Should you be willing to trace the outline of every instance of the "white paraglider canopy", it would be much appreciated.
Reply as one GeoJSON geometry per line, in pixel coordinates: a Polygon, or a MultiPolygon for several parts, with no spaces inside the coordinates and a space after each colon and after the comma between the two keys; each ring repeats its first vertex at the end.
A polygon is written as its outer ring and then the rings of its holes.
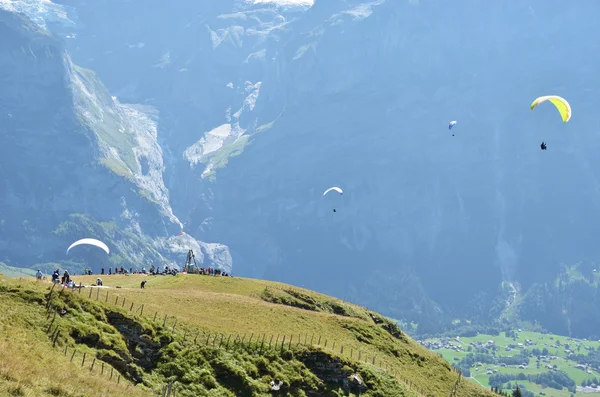
{"type": "Polygon", "coordinates": [[[68,254],[71,248],[72,248],[79,245],[92,245],[98,247],[102,249],[108,254],[110,253],[108,246],[104,243],[103,242],[96,239],[89,238],[85,238],[77,241],[72,244],[68,248],[66,253],[68,254]]]}
{"type": "Polygon", "coordinates": [[[338,187],[332,187],[328,189],[323,193],[323,197],[324,196],[331,191],[335,191],[342,195],[343,193],[342,189],[338,187]]]}

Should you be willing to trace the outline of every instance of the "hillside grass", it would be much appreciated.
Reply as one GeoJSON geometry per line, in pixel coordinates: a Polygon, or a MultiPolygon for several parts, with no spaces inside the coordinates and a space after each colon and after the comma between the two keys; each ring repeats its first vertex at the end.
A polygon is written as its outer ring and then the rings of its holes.
{"type": "MultiPolygon", "coordinates": [[[[362,396],[388,396],[449,395],[458,377],[447,362],[438,355],[419,345],[382,316],[357,306],[314,292],[278,283],[250,279],[193,275],[161,276],[127,275],[103,275],[104,289],[92,288],[91,300],[88,287],[81,292],[68,292],[62,305],[71,305],[72,319],[60,326],[70,335],[77,329],[77,340],[95,340],[91,353],[99,355],[117,352],[121,357],[137,355],[135,351],[127,351],[118,332],[98,319],[114,317],[114,312],[128,313],[131,302],[137,309],[143,303],[144,314],[138,326],[157,340],[176,324],[179,336],[168,337],[174,340],[161,347],[157,368],[146,368],[145,376],[137,364],[128,366],[127,373],[143,376],[145,386],[155,387],[170,379],[185,383],[185,379],[198,379],[186,385],[200,384],[205,388],[196,395],[206,395],[212,381],[231,391],[240,386],[236,395],[251,396],[267,395],[266,380],[277,376],[311,390],[323,390],[322,380],[315,379],[315,368],[307,369],[307,363],[316,355],[323,354],[342,363],[348,371],[358,371],[371,389],[362,396]],[[264,363],[264,357],[247,351],[235,353],[225,350],[211,350],[210,346],[198,346],[190,340],[200,334],[231,336],[231,341],[261,337],[281,343],[285,335],[287,346],[264,363]],[[205,364],[184,370],[190,361],[205,364]],[[242,378],[234,382],[230,375],[244,372],[242,378]],[[221,379],[217,376],[224,367],[229,375],[221,379]],[[167,327],[162,327],[163,315],[168,315],[167,327]],[[169,361],[180,362],[179,368],[170,367],[169,361]],[[141,280],[147,280],[146,289],[140,289],[141,280]],[[94,328],[103,327],[103,332],[98,336],[94,328]],[[313,340],[313,344],[296,344],[302,342],[313,340]],[[89,314],[78,314],[79,309],[89,314]],[[306,308],[295,307],[300,303],[306,308]],[[127,303],[121,306],[124,297],[127,303]]],[[[457,391],[460,396],[488,396],[492,394],[470,382],[462,381],[457,391]]],[[[27,287],[39,294],[48,293],[50,283],[27,281],[27,287]]],[[[72,276],[76,283],[93,284],[98,276],[72,276]]],[[[326,396],[342,395],[330,384],[328,394],[314,394],[326,396]]],[[[47,337],[39,342],[47,346],[49,342],[47,337]]],[[[19,307],[17,313],[24,311],[26,307],[19,307]]],[[[63,343],[75,343],[70,338],[63,343]]],[[[21,323],[20,329],[28,328],[21,323]]],[[[31,360],[24,355],[23,361],[31,360]]]]}
{"type": "Polygon", "coordinates": [[[106,376],[101,375],[96,371],[82,371],[78,360],[72,361],[53,348],[49,337],[44,331],[46,324],[46,315],[43,305],[32,304],[31,299],[39,299],[43,297],[38,288],[18,288],[23,284],[13,280],[0,279],[0,362],[0,396],[62,396],[66,397],[83,396],[95,397],[110,395],[147,396],[148,394],[128,386],[124,383],[109,382],[106,376]],[[13,289],[20,292],[16,297],[8,292],[13,289]]]}

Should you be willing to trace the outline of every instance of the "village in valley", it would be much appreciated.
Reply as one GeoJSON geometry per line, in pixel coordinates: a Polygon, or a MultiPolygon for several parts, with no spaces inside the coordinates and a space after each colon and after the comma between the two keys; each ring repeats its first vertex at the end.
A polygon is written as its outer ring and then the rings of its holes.
{"type": "Polygon", "coordinates": [[[471,337],[444,337],[417,341],[427,348],[438,353],[471,380],[487,388],[510,390],[519,386],[524,392],[524,396],[541,396],[568,397],[578,394],[595,395],[600,392],[600,342],[548,334],[518,330],[501,332],[497,335],[485,335],[481,334],[471,337]]]}

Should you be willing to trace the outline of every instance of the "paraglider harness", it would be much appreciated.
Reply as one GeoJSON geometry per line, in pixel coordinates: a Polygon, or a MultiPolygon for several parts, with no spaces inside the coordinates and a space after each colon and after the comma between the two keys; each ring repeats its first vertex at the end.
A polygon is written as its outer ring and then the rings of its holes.
{"type": "Polygon", "coordinates": [[[547,146],[545,142],[542,142],[540,146],[541,148],[541,150],[546,150],[547,148],[547,146]]]}

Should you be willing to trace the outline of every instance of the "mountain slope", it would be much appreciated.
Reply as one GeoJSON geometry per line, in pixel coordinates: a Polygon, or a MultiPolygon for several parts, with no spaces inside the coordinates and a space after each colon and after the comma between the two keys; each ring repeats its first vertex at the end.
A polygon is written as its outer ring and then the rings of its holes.
{"type": "MultiPolygon", "coordinates": [[[[338,396],[347,388],[355,395],[357,385],[344,379],[358,373],[363,383],[362,396],[400,396],[447,395],[454,390],[461,396],[492,396],[489,392],[464,379],[455,386],[459,376],[441,357],[427,350],[408,337],[391,322],[378,314],[324,295],[286,285],[250,279],[191,275],[167,276],[116,276],[103,277],[104,289],[88,287],[71,291],[55,288],[52,292],[48,282],[2,279],[2,305],[18,302],[9,312],[12,318],[22,318],[28,312],[30,326],[25,328],[26,320],[2,323],[13,332],[38,333],[37,343],[45,349],[50,349],[53,338],[42,334],[48,327],[60,331],[56,339],[56,357],[63,356],[64,349],[87,353],[88,360],[95,358],[97,367],[101,362],[110,363],[124,378],[137,384],[134,390],[155,390],[170,381],[179,395],[220,395],[253,396],[269,395],[269,382],[277,378],[284,382],[282,395],[338,396]],[[139,289],[139,280],[147,280],[146,289],[139,289]],[[44,311],[49,296],[50,316],[44,311]]],[[[19,382],[12,366],[2,366],[12,382],[19,382]]],[[[13,360],[30,359],[8,342],[8,346],[16,352],[13,360]]],[[[73,275],[74,282],[86,284],[94,277],[73,275]]],[[[62,386],[68,390],[72,384],[66,380],[62,386]]]]}
{"type": "Polygon", "coordinates": [[[427,318],[471,315],[467,303],[485,294],[484,315],[503,282],[519,281],[523,288],[553,279],[562,264],[597,258],[595,210],[597,199],[594,127],[598,123],[592,87],[598,82],[594,72],[600,61],[593,42],[595,1],[572,4],[533,0],[507,6],[499,1],[483,4],[468,0],[446,5],[428,1],[318,1],[308,9],[235,1],[187,2],[176,9],[156,0],[151,6],[107,0],[84,6],[62,0],[75,28],[61,27],[63,34],[78,34],[66,44],[79,62],[98,71],[113,93],[132,102],[151,103],[162,111],[159,140],[168,160],[166,183],[173,196],[172,204],[187,228],[229,245],[242,274],[295,282],[367,304],[396,317],[427,318]],[[561,124],[552,106],[527,109],[533,98],[550,92],[568,97],[576,113],[568,124],[561,124]],[[332,184],[342,186],[346,193],[335,218],[330,216],[332,204],[321,199],[319,194],[332,184]],[[447,122],[458,118],[455,138],[447,133],[447,122]],[[549,152],[538,151],[540,140],[549,141],[549,152]],[[109,11],[116,25],[105,25],[109,11]]]}
{"type": "MultiPolygon", "coordinates": [[[[161,117],[143,116],[157,124],[136,134],[150,138],[145,153],[162,153],[163,161],[152,161],[149,176],[136,174],[136,188],[151,188],[152,210],[137,211],[150,226],[141,230],[150,236],[166,222],[164,197],[189,234],[222,244],[209,257],[230,247],[237,274],[288,281],[346,298],[380,310],[390,316],[418,321],[424,332],[439,330],[439,323],[454,317],[493,320],[503,293],[502,284],[520,283],[523,293],[536,284],[554,281],[563,264],[593,263],[600,254],[596,243],[598,194],[595,86],[600,59],[595,44],[597,2],[585,0],[574,5],[556,1],[529,0],[509,5],[497,0],[486,3],[466,0],[446,4],[430,1],[319,1],[291,7],[279,3],[238,0],[183,1],[177,8],[164,1],[71,1],[5,0],[1,3],[23,11],[45,29],[64,39],[64,46],[77,65],[93,70],[118,101],[111,105],[116,113],[120,102],[150,105],[161,117]],[[535,96],[561,94],[573,104],[574,116],[568,124],[562,123],[551,105],[527,109],[535,96]],[[332,184],[344,187],[345,195],[338,204],[320,196],[332,184]],[[446,124],[453,118],[459,121],[451,137],[446,124]],[[164,166],[163,183],[152,177],[164,166]],[[538,150],[541,140],[548,142],[548,152],[538,150]]],[[[119,153],[133,174],[139,169],[126,144],[119,153]]],[[[585,337],[596,331],[580,321],[571,331],[585,337]]],[[[553,326],[564,321],[553,313],[553,326]]]]}
{"type": "MultiPolygon", "coordinates": [[[[182,262],[187,250],[167,240],[181,229],[181,223],[174,214],[169,203],[169,195],[162,178],[164,168],[161,149],[157,142],[156,111],[148,107],[121,104],[111,96],[93,72],[73,64],[60,41],[22,15],[0,10],[0,29],[3,39],[0,45],[0,82],[3,88],[0,94],[0,137],[2,144],[0,151],[0,169],[3,175],[0,199],[0,246],[5,263],[26,267],[36,265],[50,271],[63,261],[74,271],[90,265],[97,272],[101,265],[144,265],[150,262],[167,263],[176,258],[182,262]],[[65,262],[64,250],[74,241],[84,237],[94,237],[106,240],[115,254],[107,259],[99,254],[83,250],[65,262]]],[[[231,257],[216,254],[228,250],[224,245],[206,244],[185,236],[198,249],[197,259],[206,264],[231,269],[231,257]]]]}

